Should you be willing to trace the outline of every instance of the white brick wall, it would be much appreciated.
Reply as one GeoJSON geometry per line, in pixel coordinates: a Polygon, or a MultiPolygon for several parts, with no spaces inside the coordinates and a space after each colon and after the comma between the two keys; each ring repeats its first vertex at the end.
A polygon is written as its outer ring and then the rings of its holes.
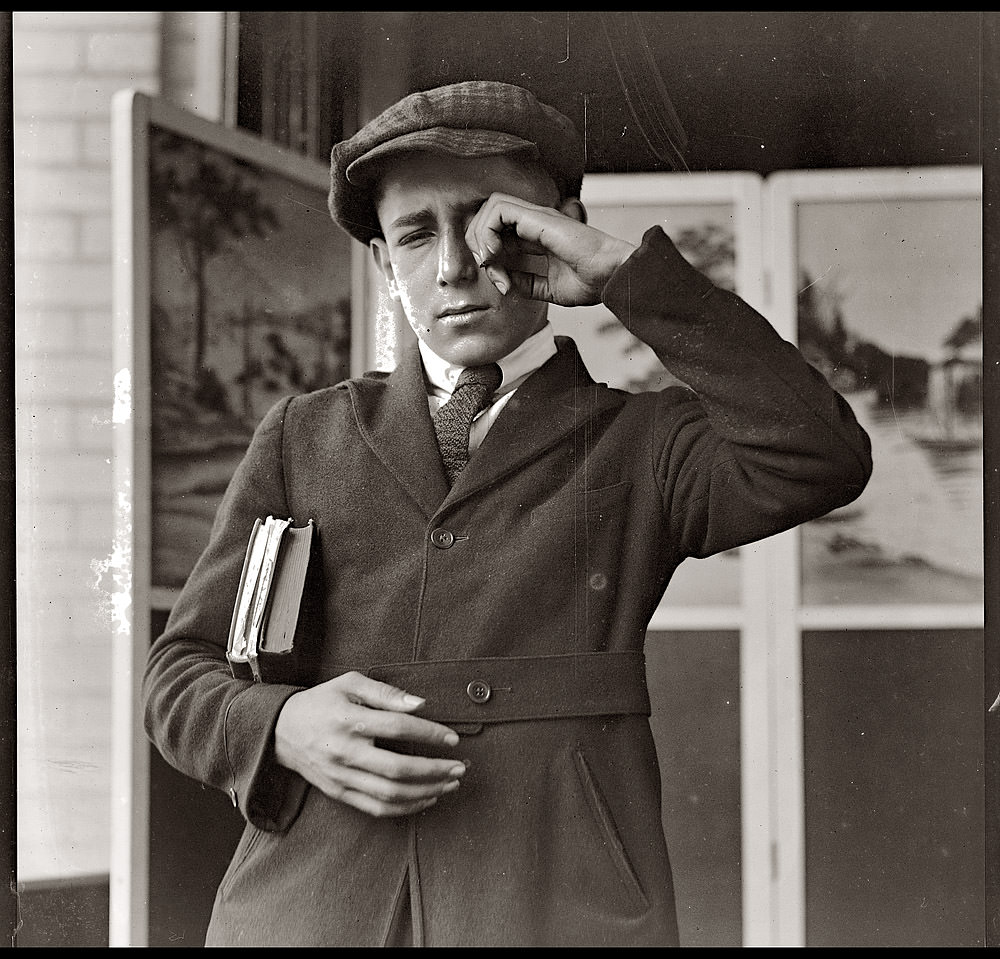
{"type": "Polygon", "coordinates": [[[111,245],[110,108],[112,94],[126,86],[189,101],[195,78],[196,15],[171,12],[22,12],[13,12],[15,199],[15,399],[17,406],[18,866],[21,881],[107,872],[109,863],[111,626],[104,569],[111,553],[114,531],[111,412],[113,398],[111,245]],[[172,65],[167,83],[164,62],[172,65]]]}

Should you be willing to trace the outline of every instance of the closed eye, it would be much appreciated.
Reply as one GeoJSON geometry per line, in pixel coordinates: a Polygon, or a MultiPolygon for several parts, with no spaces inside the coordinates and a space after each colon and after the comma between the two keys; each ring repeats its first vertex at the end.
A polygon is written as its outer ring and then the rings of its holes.
{"type": "Polygon", "coordinates": [[[433,236],[432,231],[424,229],[418,230],[405,234],[396,241],[398,246],[409,246],[420,242],[433,236]]]}

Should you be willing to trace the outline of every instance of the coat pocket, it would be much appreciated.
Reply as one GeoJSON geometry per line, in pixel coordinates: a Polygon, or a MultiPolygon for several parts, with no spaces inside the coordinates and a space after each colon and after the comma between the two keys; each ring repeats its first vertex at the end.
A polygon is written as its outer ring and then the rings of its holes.
{"type": "Polygon", "coordinates": [[[532,509],[530,520],[532,525],[540,523],[545,524],[555,519],[569,517],[595,519],[607,519],[617,515],[623,509],[632,485],[628,480],[610,485],[593,489],[562,489],[544,503],[532,509]]]}
{"type": "Polygon", "coordinates": [[[650,903],[632,864],[613,817],[611,809],[587,760],[581,749],[578,747],[573,749],[573,757],[580,782],[604,847],[616,868],[624,886],[637,909],[644,911],[650,908],[650,903]]]}
{"type": "Polygon", "coordinates": [[[254,850],[266,833],[248,821],[246,826],[220,885],[218,893],[220,898],[224,899],[228,896],[235,881],[250,858],[254,850]]]}

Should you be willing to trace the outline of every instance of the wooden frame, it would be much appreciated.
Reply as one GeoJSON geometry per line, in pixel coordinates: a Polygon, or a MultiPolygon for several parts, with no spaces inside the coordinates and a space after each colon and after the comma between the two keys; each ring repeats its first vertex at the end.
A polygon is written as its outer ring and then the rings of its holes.
{"type": "MultiPolygon", "coordinates": [[[[760,544],[769,558],[764,593],[770,597],[768,657],[782,666],[771,675],[769,727],[773,730],[771,813],[775,826],[771,929],[759,928],[759,944],[805,946],[805,816],[802,670],[802,642],[805,631],[910,629],[930,632],[942,628],[983,629],[984,603],[963,598],[955,602],[803,602],[802,528],[794,529],[760,544]]],[[[802,295],[801,269],[809,262],[802,248],[809,238],[799,217],[805,206],[849,205],[851,216],[830,223],[827,269],[836,264],[829,250],[859,243],[857,231],[865,227],[865,211],[889,214],[884,239],[866,250],[870,262],[861,269],[885,299],[911,282],[893,248],[922,240],[927,250],[940,243],[904,217],[902,207],[946,201],[963,201],[965,211],[980,220],[958,224],[966,233],[966,247],[952,252],[970,268],[947,322],[942,336],[975,304],[976,283],[966,278],[982,268],[981,241],[982,168],[974,167],[785,172],[768,177],[764,198],[766,215],[766,259],[773,271],[770,281],[773,292],[769,318],[784,337],[799,342],[802,295]]]]}
{"type": "Polygon", "coordinates": [[[327,385],[360,371],[367,350],[361,314],[353,305],[354,252],[348,239],[331,221],[327,207],[328,167],[235,129],[209,122],[155,97],[125,89],[113,98],[115,339],[114,474],[117,491],[115,629],[113,644],[112,839],[110,875],[111,945],[146,946],[149,890],[149,744],[142,727],[139,686],[151,635],[151,614],[167,611],[206,541],[217,504],[260,418],[279,396],[327,385]]]}

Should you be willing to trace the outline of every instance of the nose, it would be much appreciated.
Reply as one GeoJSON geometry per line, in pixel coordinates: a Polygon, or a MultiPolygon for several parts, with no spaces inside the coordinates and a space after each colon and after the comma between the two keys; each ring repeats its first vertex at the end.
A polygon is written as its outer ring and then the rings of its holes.
{"type": "Polygon", "coordinates": [[[462,282],[468,282],[475,278],[478,268],[472,256],[472,252],[465,240],[464,230],[453,228],[442,231],[439,242],[439,259],[437,281],[439,285],[444,286],[462,282]]]}

